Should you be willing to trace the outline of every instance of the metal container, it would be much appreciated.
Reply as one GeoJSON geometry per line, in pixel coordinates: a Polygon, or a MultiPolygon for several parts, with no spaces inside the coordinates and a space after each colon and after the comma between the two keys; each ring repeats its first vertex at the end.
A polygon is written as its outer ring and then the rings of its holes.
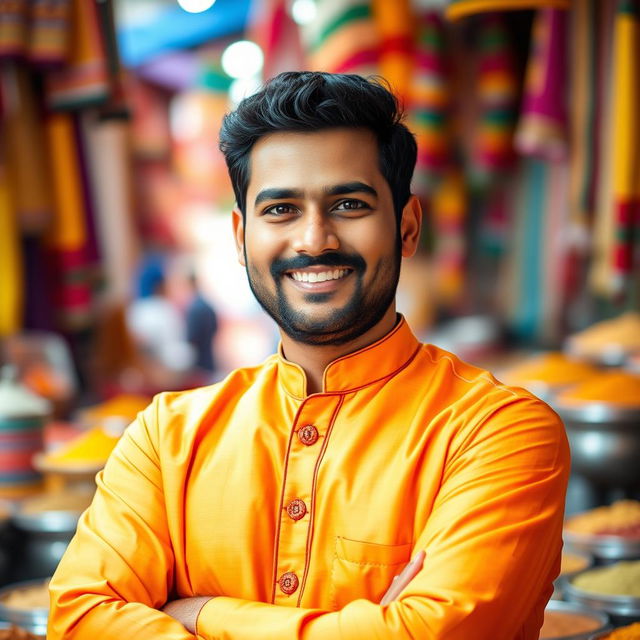
{"type": "Polygon", "coordinates": [[[563,591],[565,596],[569,601],[581,604],[592,609],[605,612],[614,617],[614,621],[627,621],[640,620],[640,598],[632,596],[602,594],[583,590],[575,586],[571,580],[589,570],[585,570],[573,576],[573,578],[565,583],[563,591]]]}
{"type": "Polygon", "coordinates": [[[47,511],[33,514],[16,513],[12,518],[12,523],[18,534],[18,542],[13,560],[12,576],[14,580],[24,580],[47,577],[53,574],[75,532],[79,516],[79,512],[59,511],[47,511]]]}
{"type": "Polygon", "coordinates": [[[544,612],[557,612],[587,616],[593,619],[599,626],[589,631],[562,636],[544,636],[544,640],[588,640],[595,633],[601,632],[611,628],[609,618],[607,614],[600,611],[594,611],[594,610],[579,604],[562,602],[554,600],[550,600],[544,612]]]}
{"type": "Polygon", "coordinates": [[[32,608],[26,609],[7,606],[4,601],[9,594],[15,590],[26,589],[41,585],[49,581],[37,580],[24,581],[8,585],[0,589],[0,620],[6,621],[14,624],[36,635],[46,636],[46,631],[49,612],[49,608],[32,608]]]}
{"type": "Polygon", "coordinates": [[[564,529],[563,537],[568,546],[572,549],[588,553],[602,560],[610,561],[625,560],[631,560],[640,558],[640,538],[627,538],[623,536],[607,535],[585,534],[574,533],[569,530],[564,529]]]}
{"type": "Polygon", "coordinates": [[[552,405],[564,422],[571,448],[572,466],[573,471],[600,485],[623,487],[640,484],[640,408],[621,408],[605,403],[590,403],[578,406],[562,404],[555,400],[552,405]]]}

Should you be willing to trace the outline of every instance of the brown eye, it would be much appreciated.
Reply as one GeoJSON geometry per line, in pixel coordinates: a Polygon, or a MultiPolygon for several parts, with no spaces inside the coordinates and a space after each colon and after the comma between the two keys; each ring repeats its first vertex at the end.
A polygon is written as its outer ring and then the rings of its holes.
{"type": "Polygon", "coordinates": [[[276,215],[276,216],[281,215],[286,215],[296,212],[293,206],[286,204],[277,204],[279,205],[274,205],[268,208],[264,212],[265,214],[276,215]]]}
{"type": "Polygon", "coordinates": [[[340,211],[349,210],[349,211],[363,209],[368,208],[368,205],[362,201],[353,199],[348,200],[343,200],[336,206],[336,210],[340,211]]]}

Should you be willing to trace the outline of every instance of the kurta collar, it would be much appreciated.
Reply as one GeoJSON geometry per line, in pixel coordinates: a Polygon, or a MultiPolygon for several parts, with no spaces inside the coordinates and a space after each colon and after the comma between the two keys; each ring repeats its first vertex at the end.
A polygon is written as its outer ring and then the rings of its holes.
{"type": "MultiPolygon", "coordinates": [[[[412,359],[420,344],[404,318],[400,315],[400,321],[388,334],[373,344],[335,360],[326,367],[323,377],[323,393],[342,393],[356,390],[390,376],[402,369],[412,359]]],[[[285,359],[281,342],[278,351],[278,373],[281,383],[289,394],[299,398],[304,398],[306,393],[306,375],[300,366],[285,359]]]]}

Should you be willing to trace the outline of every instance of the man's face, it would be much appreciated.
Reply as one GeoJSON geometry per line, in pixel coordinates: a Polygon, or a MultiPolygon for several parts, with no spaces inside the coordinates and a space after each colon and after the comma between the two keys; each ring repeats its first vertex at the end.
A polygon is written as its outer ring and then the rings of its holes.
{"type": "Polygon", "coordinates": [[[388,313],[392,313],[401,260],[401,249],[389,186],[379,170],[377,141],[369,131],[350,129],[331,129],[312,133],[276,133],[260,139],[251,151],[245,223],[238,212],[233,212],[239,259],[246,266],[251,288],[258,301],[289,337],[302,343],[318,345],[340,345],[355,339],[376,325],[388,313]]]}

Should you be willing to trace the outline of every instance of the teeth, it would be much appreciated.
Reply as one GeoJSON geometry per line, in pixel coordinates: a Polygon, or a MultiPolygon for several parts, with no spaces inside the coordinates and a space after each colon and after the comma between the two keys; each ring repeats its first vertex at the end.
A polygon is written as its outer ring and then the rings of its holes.
{"type": "Polygon", "coordinates": [[[291,275],[296,281],[313,283],[339,279],[345,276],[348,270],[344,269],[335,269],[335,270],[317,273],[313,272],[292,272],[291,275]]]}

